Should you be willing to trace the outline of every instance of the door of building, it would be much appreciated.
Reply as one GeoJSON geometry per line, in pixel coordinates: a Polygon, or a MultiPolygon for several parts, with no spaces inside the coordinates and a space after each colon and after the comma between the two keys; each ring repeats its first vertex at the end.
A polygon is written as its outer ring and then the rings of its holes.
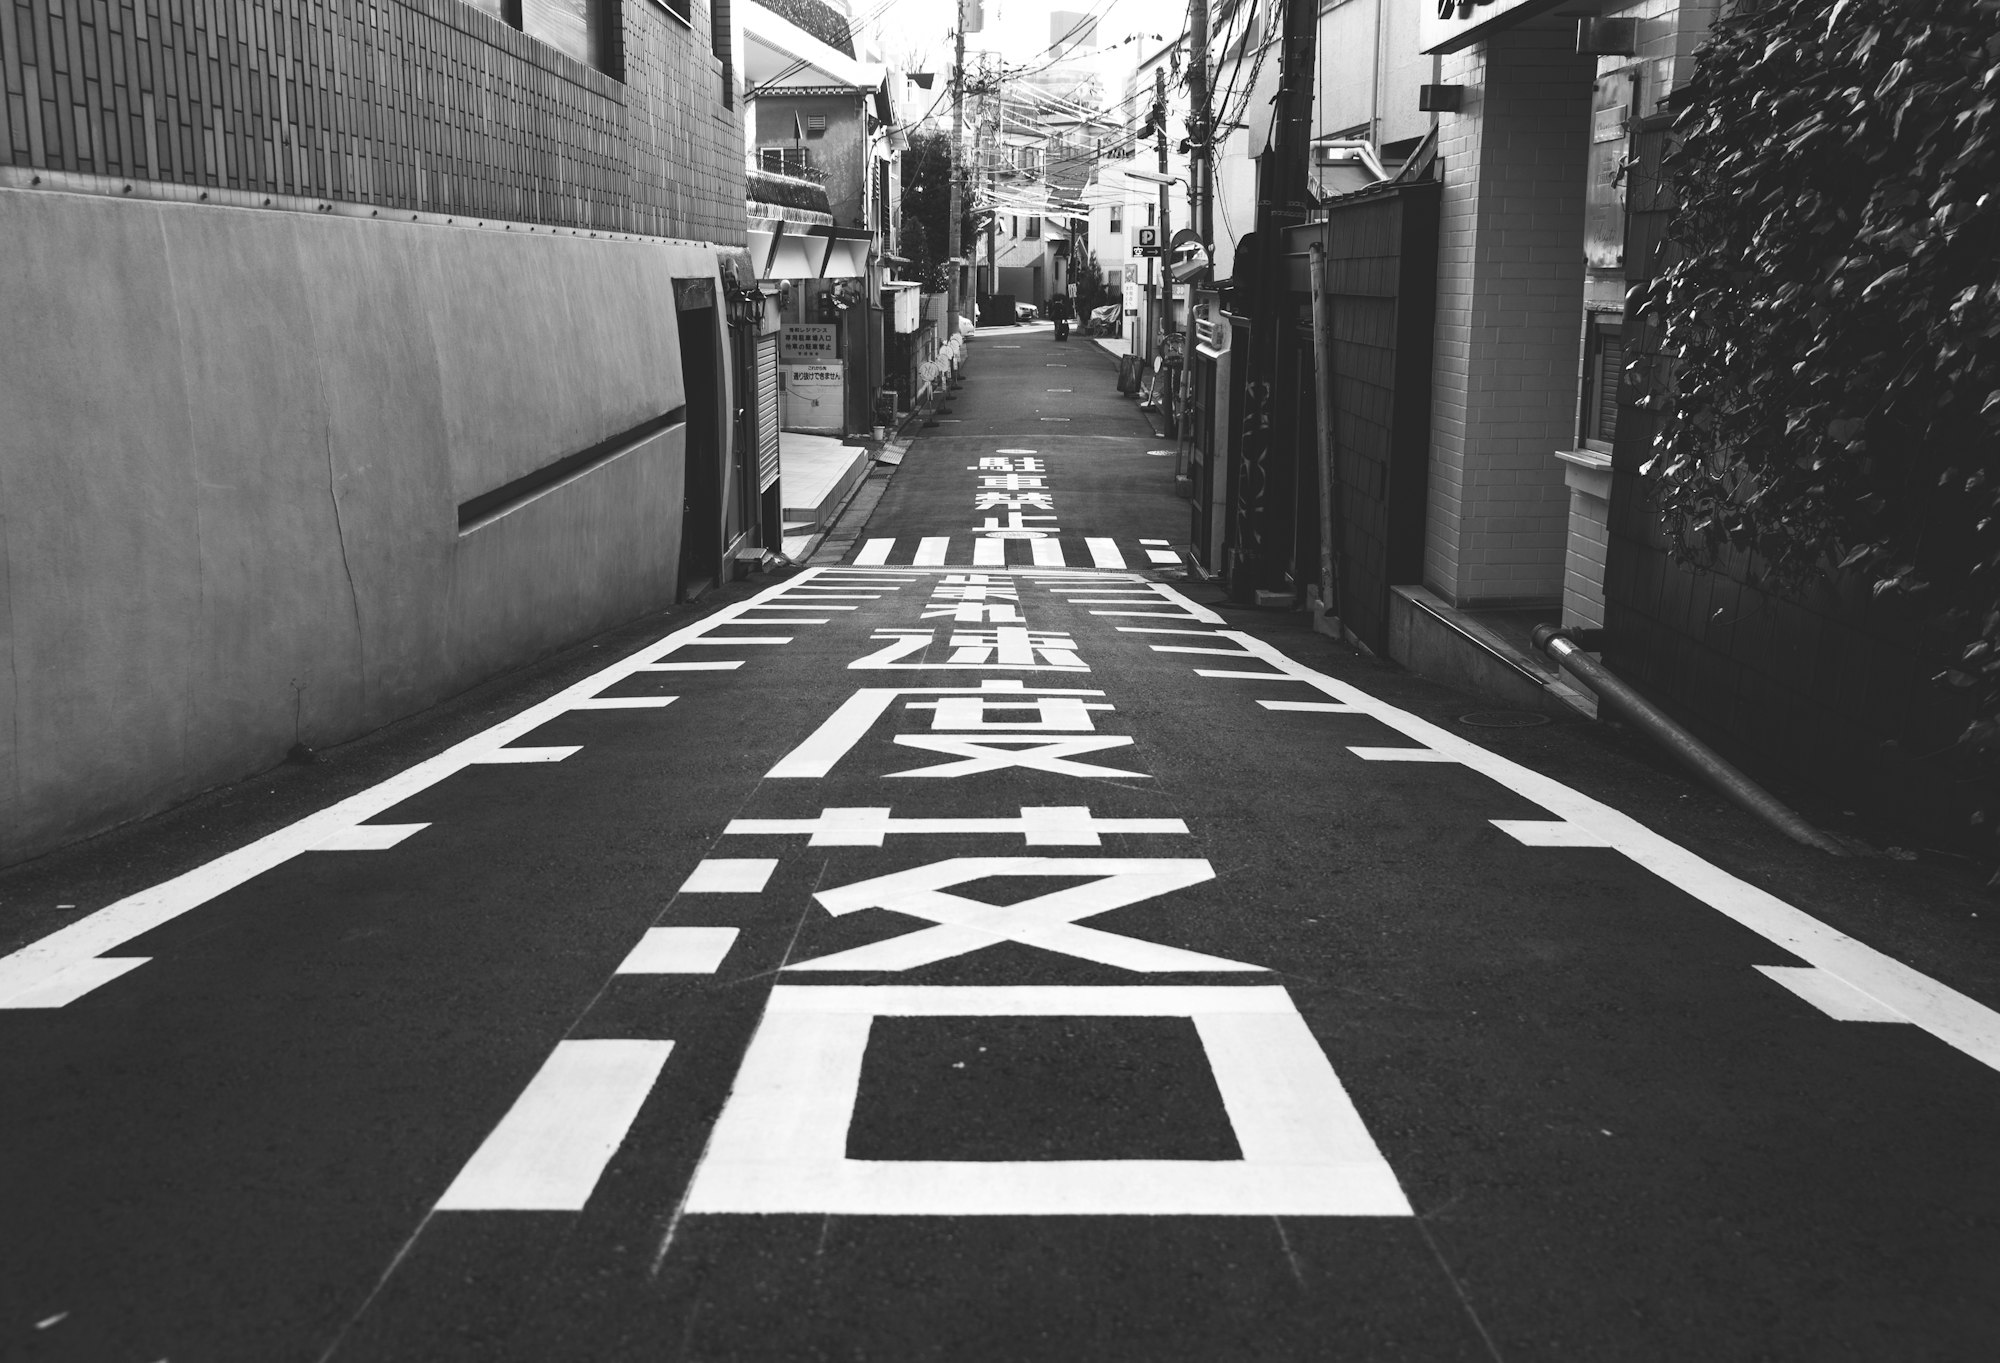
{"type": "Polygon", "coordinates": [[[725,539],[725,425],[722,419],[719,324],[712,285],[703,304],[700,291],[680,287],[707,281],[676,281],[677,318],[686,409],[684,504],[679,578],[681,599],[691,599],[710,585],[726,580],[722,562],[725,539]]]}

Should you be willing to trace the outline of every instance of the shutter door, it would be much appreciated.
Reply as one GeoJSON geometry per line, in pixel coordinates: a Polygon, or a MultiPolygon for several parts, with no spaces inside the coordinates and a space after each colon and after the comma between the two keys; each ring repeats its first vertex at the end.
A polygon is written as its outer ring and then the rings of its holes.
{"type": "Polygon", "coordinates": [[[758,336],[755,349],[756,437],[758,456],[758,489],[760,494],[777,482],[780,475],[780,426],[778,372],[779,337],[775,335],[758,336]]]}

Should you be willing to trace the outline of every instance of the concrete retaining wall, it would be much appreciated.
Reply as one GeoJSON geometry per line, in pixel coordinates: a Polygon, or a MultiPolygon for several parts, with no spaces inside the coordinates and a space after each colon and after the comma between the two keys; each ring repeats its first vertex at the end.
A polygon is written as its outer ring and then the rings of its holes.
{"type": "Polygon", "coordinates": [[[684,404],[671,279],[716,274],[713,249],[0,189],[0,864],[15,861],[277,763],[295,742],[325,747],[408,715],[512,665],[674,600],[685,454],[679,424],[461,536],[458,505],[684,404]]]}

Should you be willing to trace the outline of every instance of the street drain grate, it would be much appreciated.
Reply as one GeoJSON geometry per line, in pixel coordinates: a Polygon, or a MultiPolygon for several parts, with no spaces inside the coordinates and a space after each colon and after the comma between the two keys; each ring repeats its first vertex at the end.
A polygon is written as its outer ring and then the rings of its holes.
{"type": "Polygon", "coordinates": [[[1533,727],[1551,723],[1550,717],[1541,713],[1506,710],[1477,711],[1459,717],[1459,722],[1476,727],[1511,728],[1533,727]]]}

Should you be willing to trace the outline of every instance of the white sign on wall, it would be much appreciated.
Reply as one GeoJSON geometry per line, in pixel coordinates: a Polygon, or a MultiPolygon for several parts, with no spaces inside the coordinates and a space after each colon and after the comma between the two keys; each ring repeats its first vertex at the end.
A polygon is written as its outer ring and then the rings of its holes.
{"type": "Polygon", "coordinates": [[[782,328],[780,340],[780,359],[787,363],[813,364],[824,363],[838,363],[834,324],[809,324],[787,323],[782,328]]]}
{"type": "Polygon", "coordinates": [[[783,384],[781,425],[784,430],[841,435],[844,428],[844,367],[837,362],[829,364],[787,364],[782,367],[783,384]]]}

